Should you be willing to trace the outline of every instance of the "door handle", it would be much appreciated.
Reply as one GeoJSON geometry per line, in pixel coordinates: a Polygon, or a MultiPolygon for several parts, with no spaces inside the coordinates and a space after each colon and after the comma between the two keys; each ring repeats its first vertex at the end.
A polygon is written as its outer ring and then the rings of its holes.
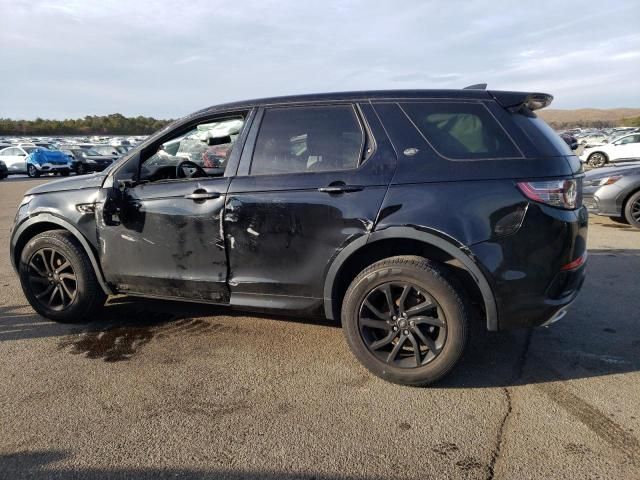
{"type": "Polygon", "coordinates": [[[318,191],[327,193],[332,194],[338,194],[342,193],[355,192],[363,190],[363,186],[353,185],[347,185],[344,184],[340,185],[331,185],[324,187],[318,188],[318,191]]]}
{"type": "Polygon", "coordinates": [[[186,197],[183,198],[190,199],[196,201],[202,201],[210,199],[215,199],[220,197],[220,193],[214,192],[196,191],[192,193],[184,196],[186,197]]]}

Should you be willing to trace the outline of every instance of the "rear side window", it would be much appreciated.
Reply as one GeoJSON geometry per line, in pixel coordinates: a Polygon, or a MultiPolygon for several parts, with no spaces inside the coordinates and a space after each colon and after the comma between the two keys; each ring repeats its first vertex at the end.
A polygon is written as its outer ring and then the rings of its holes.
{"type": "Polygon", "coordinates": [[[507,158],[522,157],[521,153],[492,114],[482,104],[470,103],[402,103],[402,108],[431,146],[442,156],[446,158],[460,160],[507,158]]]}
{"type": "Polygon", "coordinates": [[[342,170],[356,168],[362,155],[364,140],[363,132],[353,107],[348,105],[323,106],[266,109],[260,128],[254,151],[251,169],[251,175],[280,174],[342,170]]]}

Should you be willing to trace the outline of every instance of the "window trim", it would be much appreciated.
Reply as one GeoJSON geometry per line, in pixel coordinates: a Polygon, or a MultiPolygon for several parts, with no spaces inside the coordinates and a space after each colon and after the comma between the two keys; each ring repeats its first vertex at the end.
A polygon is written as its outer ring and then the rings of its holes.
{"type": "Polygon", "coordinates": [[[358,170],[375,152],[374,147],[366,159],[364,157],[367,138],[371,138],[375,147],[375,141],[367,126],[366,130],[363,124],[364,118],[357,104],[350,102],[340,102],[314,103],[310,104],[306,103],[294,104],[284,104],[262,107],[259,116],[259,123],[255,131],[255,138],[253,138],[251,144],[246,144],[250,149],[250,156],[246,176],[255,177],[281,176],[284,175],[297,175],[320,174],[336,172],[349,172],[358,170]],[[352,168],[333,170],[307,171],[280,173],[272,173],[256,174],[252,173],[253,165],[257,142],[259,138],[266,114],[268,110],[287,110],[304,108],[308,109],[319,108],[324,107],[350,107],[354,115],[361,134],[361,140],[358,159],[356,165],[352,168]]]}
{"type": "Polygon", "coordinates": [[[440,99],[433,101],[419,101],[395,102],[404,115],[434,152],[440,157],[449,161],[460,162],[478,161],[501,160],[525,159],[525,156],[517,143],[494,114],[487,106],[484,101],[459,101],[455,102],[447,101],[442,101],[440,99]],[[445,155],[438,150],[429,140],[418,127],[411,117],[402,106],[402,103],[423,104],[441,104],[445,105],[458,104],[467,104],[480,105],[486,111],[508,138],[516,149],[520,154],[520,156],[492,157],[464,158],[452,158],[445,155]]]}

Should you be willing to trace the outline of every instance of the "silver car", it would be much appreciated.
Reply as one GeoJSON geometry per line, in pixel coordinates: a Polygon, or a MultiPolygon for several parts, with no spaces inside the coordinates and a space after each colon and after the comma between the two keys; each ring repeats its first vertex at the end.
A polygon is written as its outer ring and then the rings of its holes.
{"type": "Polygon", "coordinates": [[[624,222],[640,230],[640,161],[621,165],[613,164],[607,167],[593,170],[586,173],[583,184],[583,203],[591,213],[608,216],[617,221],[624,222]]]}

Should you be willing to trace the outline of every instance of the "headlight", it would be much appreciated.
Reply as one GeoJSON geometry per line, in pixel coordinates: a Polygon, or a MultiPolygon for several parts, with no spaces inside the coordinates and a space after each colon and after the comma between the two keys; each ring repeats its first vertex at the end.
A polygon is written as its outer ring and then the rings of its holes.
{"type": "Polygon", "coordinates": [[[610,176],[585,182],[585,185],[590,186],[599,186],[597,187],[613,184],[623,177],[621,176],[623,175],[612,175],[614,176],[610,176]]]}

